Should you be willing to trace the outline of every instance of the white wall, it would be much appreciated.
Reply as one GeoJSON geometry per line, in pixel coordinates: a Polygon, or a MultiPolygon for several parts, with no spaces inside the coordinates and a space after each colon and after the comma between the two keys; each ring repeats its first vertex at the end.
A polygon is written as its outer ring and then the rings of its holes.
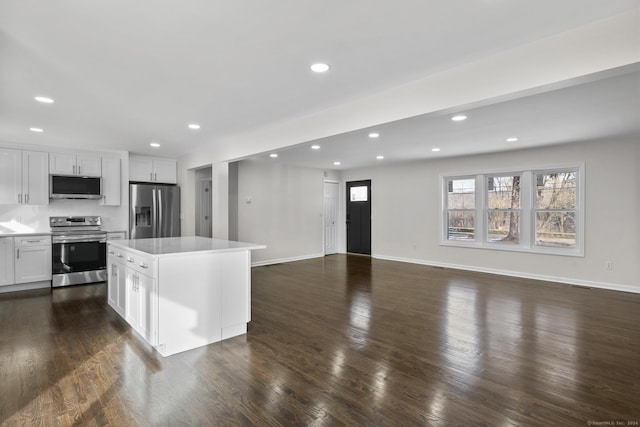
{"type": "Polygon", "coordinates": [[[452,266],[529,277],[543,277],[553,280],[640,292],[640,156],[640,142],[631,139],[620,141],[600,141],[561,145],[546,148],[428,161],[343,172],[343,182],[372,178],[372,252],[374,256],[437,265],[452,266]],[[585,257],[575,257],[439,246],[440,202],[440,174],[481,171],[494,169],[501,170],[534,168],[584,161],[586,170],[585,257]],[[619,227],[612,230],[605,227],[612,217],[622,219],[619,227]],[[614,268],[611,272],[604,268],[607,260],[614,261],[614,268]]]}
{"type": "Polygon", "coordinates": [[[238,161],[238,240],[266,244],[267,249],[252,252],[253,263],[275,262],[319,256],[323,255],[323,181],[325,177],[322,170],[281,165],[260,161],[238,161]]]}

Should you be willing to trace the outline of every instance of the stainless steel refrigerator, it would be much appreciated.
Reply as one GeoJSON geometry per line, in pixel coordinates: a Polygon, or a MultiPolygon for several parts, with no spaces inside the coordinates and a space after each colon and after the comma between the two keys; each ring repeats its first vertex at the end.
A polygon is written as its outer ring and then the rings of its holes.
{"type": "Polygon", "coordinates": [[[174,237],[180,236],[180,189],[175,185],[137,184],[130,184],[130,215],[129,234],[131,239],[145,238],[174,237]]]}

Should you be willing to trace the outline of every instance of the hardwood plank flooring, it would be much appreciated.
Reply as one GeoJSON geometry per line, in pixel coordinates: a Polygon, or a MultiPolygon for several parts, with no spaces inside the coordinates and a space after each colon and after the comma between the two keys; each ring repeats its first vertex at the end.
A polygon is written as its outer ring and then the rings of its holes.
{"type": "Polygon", "coordinates": [[[248,334],[164,359],[143,343],[107,305],[105,284],[0,294],[0,425],[67,426],[220,425],[295,426],[386,425],[390,426],[509,425],[637,425],[640,420],[640,295],[377,260],[362,256],[334,255],[322,258],[252,269],[252,318],[248,334]]]}

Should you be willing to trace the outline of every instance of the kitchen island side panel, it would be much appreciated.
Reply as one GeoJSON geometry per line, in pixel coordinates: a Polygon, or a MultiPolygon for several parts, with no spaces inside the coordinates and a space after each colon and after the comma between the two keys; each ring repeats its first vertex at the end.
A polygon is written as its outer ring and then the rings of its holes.
{"type": "Polygon", "coordinates": [[[159,259],[158,274],[158,350],[164,357],[222,340],[221,309],[222,304],[221,295],[222,258],[217,254],[206,253],[200,254],[195,253],[188,256],[164,256],[159,259]]]}

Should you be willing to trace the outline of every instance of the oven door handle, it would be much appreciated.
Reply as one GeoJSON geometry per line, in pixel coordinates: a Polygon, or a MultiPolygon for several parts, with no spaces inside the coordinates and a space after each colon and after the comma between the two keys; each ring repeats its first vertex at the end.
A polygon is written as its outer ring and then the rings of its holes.
{"type": "Polygon", "coordinates": [[[72,243],[82,243],[91,242],[106,243],[106,237],[90,237],[84,236],[82,237],[75,237],[59,239],[54,238],[52,241],[52,244],[57,244],[57,243],[61,244],[72,243]]]}

